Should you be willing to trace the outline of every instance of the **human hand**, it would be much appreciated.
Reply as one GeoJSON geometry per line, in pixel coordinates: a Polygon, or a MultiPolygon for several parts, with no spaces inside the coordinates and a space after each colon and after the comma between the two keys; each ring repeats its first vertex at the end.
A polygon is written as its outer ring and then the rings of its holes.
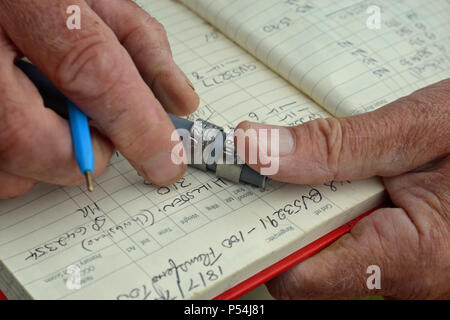
{"type": "MultiPolygon", "coordinates": [[[[273,297],[281,299],[340,299],[374,295],[405,299],[429,299],[450,298],[450,80],[445,80],[392,103],[373,112],[340,119],[319,119],[300,126],[280,130],[280,155],[279,172],[271,178],[287,182],[309,184],[367,178],[373,176],[381,176],[395,208],[382,208],[363,219],[348,233],[324,250],[270,281],[267,286],[273,297]],[[381,290],[369,290],[365,282],[369,276],[366,272],[370,265],[379,265],[381,273],[381,290]]],[[[238,128],[245,130],[252,128],[257,130],[268,126],[243,122],[238,128]]],[[[250,165],[257,170],[261,169],[261,164],[250,165]]]]}
{"type": "Polygon", "coordinates": [[[171,160],[171,151],[178,141],[170,141],[174,128],[165,111],[178,115],[187,114],[195,110],[199,102],[198,97],[188,79],[173,61],[167,37],[161,25],[130,0],[113,1],[107,0],[36,0],[22,1],[0,0],[0,199],[15,197],[27,192],[36,181],[65,185],[83,184],[84,178],[77,166],[72,148],[70,129],[68,123],[43,105],[42,99],[36,89],[26,76],[14,65],[14,60],[26,56],[51,79],[59,89],[92,119],[92,136],[95,159],[95,178],[105,169],[114,149],[119,150],[145,179],[157,184],[169,184],[180,178],[185,170],[185,165],[176,165],[171,160]],[[70,30],[65,26],[69,15],[65,12],[69,6],[76,4],[81,8],[81,29],[70,30]]]}

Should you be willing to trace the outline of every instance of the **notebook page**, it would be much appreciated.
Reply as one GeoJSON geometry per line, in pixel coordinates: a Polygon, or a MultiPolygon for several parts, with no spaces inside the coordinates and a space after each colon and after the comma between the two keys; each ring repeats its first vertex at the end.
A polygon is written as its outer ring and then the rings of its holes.
{"type": "MultiPolygon", "coordinates": [[[[120,154],[116,154],[104,174],[95,181],[94,193],[87,192],[84,186],[65,188],[40,183],[23,197],[12,200],[0,200],[0,262],[0,283],[20,284],[25,288],[23,295],[44,299],[167,299],[212,298],[325,233],[343,224],[379,203],[384,189],[378,180],[336,183],[316,186],[296,186],[270,182],[265,191],[242,185],[233,184],[191,168],[183,178],[172,186],[158,188],[144,181],[120,154]]],[[[219,124],[231,126],[244,119],[287,124],[294,121],[301,122],[328,115],[313,102],[180,4],[164,0],[139,1],[142,6],[165,25],[176,60],[194,83],[201,98],[201,106],[195,115],[219,124]]]]}
{"type": "Polygon", "coordinates": [[[332,114],[338,116],[349,115],[373,110],[428,85],[450,77],[450,1],[446,0],[358,0],[317,0],[180,0],[261,61],[328,110],[332,114]],[[380,19],[379,30],[376,19],[379,15],[380,19]]]}

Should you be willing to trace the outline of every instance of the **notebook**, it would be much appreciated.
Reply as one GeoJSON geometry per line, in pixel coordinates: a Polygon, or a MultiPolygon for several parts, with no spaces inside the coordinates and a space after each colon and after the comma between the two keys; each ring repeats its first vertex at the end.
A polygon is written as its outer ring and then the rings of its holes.
{"type": "MultiPolygon", "coordinates": [[[[143,180],[118,152],[112,159],[104,174],[95,181],[95,192],[89,193],[82,187],[63,187],[39,183],[25,196],[11,200],[0,200],[0,289],[11,299],[211,299],[221,294],[381,203],[385,197],[384,187],[378,178],[355,181],[333,181],[320,185],[292,185],[271,181],[264,190],[231,183],[190,167],[182,180],[168,187],[156,187],[143,180]]],[[[165,26],[176,61],[194,84],[201,99],[200,107],[189,119],[201,118],[230,129],[243,120],[293,126],[319,118],[350,115],[373,110],[425,86],[450,76],[450,0],[425,1],[387,0],[356,1],[310,0],[137,0],[139,4],[165,26]]]]}

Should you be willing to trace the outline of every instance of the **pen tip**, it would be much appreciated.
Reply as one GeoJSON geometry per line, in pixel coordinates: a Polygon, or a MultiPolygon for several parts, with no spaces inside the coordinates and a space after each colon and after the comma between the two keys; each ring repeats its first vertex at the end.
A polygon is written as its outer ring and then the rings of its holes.
{"type": "Polygon", "coordinates": [[[91,192],[93,192],[94,188],[93,187],[93,183],[91,173],[90,171],[86,171],[85,173],[87,189],[91,192]]]}

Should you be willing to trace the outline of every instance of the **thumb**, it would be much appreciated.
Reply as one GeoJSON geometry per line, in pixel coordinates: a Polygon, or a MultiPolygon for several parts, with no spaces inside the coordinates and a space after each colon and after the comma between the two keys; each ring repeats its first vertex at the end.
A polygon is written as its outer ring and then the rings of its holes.
{"type": "Polygon", "coordinates": [[[343,118],[318,119],[296,127],[279,127],[247,122],[243,122],[236,128],[237,152],[250,166],[259,171],[267,165],[267,160],[262,155],[279,151],[278,171],[270,177],[277,180],[293,183],[312,184],[335,180],[339,181],[365,178],[377,175],[382,176],[394,176],[416,168],[447,153],[450,148],[450,141],[448,137],[448,114],[450,114],[450,80],[445,80],[400,99],[384,107],[369,113],[343,118]],[[256,132],[257,140],[253,139],[244,142],[245,149],[239,147],[240,132],[249,137],[251,132],[256,132]],[[256,161],[252,162],[249,153],[256,148],[255,143],[258,142],[258,156],[256,161]],[[270,142],[276,133],[279,137],[278,144],[270,142]],[[263,150],[266,146],[270,150],[263,150]],[[261,141],[267,138],[267,142],[261,141]]]}
{"type": "Polygon", "coordinates": [[[403,297],[414,298],[414,294],[417,290],[415,280],[424,278],[421,267],[423,260],[417,250],[417,231],[405,212],[401,209],[393,209],[387,208],[378,210],[362,220],[347,234],[322,251],[267,283],[268,290],[276,299],[345,299],[366,296],[378,295],[392,297],[403,297]]]}

